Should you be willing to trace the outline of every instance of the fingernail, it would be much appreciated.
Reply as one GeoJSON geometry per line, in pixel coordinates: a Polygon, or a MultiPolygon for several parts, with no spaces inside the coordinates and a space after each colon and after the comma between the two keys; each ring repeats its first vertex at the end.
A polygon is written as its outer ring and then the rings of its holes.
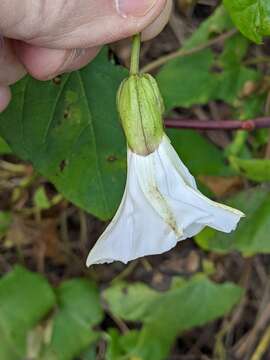
{"type": "Polygon", "coordinates": [[[140,17],[146,15],[154,6],[157,0],[115,0],[116,2],[116,8],[118,12],[120,15],[125,17],[129,16],[140,17]]]}

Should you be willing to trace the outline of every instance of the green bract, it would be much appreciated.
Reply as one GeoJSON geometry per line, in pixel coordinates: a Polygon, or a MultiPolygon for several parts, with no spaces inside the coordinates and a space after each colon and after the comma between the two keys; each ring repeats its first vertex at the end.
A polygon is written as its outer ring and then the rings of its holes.
{"type": "Polygon", "coordinates": [[[154,78],[148,74],[135,74],[130,76],[122,82],[118,92],[117,101],[118,109],[123,128],[126,136],[129,148],[135,153],[145,156],[155,151],[161,142],[164,133],[162,117],[164,109],[163,101],[157,84],[154,78]]]}

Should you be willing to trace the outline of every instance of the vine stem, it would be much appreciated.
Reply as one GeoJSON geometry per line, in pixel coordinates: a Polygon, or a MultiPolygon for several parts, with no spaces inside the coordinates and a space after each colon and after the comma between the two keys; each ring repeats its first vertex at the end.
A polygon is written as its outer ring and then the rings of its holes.
{"type": "Polygon", "coordinates": [[[142,72],[150,72],[163,65],[167,63],[167,62],[176,58],[192,55],[205,49],[231,37],[237,33],[237,29],[233,29],[216,37],[208,41],[193,48],[185,50],[181,48],[181,49],[178,50],[167,55],[161,56],[161,57],[145,66],[142,70],[142,72]]]}
{"type": "Polygon", "coordinates": [[[132,43],[131,57],[130,66],[130,73],[131,75],[138,74],[139,72],[140,57],[141,41],[141,35],[138,33],[133,36],[132,43]]]}
{"type": "Polygon", "coordinates": [[[165,125],[167,128],[184,129],[208,130],[240,130],[251,131],[255,129],[266,128],[270,128],[270,117],[263,117],[244,121],[232,120],[213,121],[209,120],[205,121],[185,119],[165,119],[165,125]]]}

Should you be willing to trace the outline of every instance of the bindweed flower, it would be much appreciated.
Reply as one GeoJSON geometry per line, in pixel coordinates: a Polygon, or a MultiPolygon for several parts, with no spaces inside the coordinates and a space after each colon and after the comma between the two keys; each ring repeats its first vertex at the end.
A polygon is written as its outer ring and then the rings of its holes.
{"type": "Polygon", "coordinates": [[[158,254],[168,251],[180,241],[195,235],[207,226],[228,233],[235,229],[243,213],[227,206],[214,202],[203,195],[197,188],[195,180],[177,155],[163,129],[162,119],[163,105],[156,82],[150,75],[132,75],[121,85],[118,96],[118,106],[121,120],[127,138],[128,148],[128,169],[126,186],[122,201],[115,216],[90,253],[87,260],[87,266],[94,264],[107,263],[118,261],[126,263],[131,260],[148,255],[158,254]]]}

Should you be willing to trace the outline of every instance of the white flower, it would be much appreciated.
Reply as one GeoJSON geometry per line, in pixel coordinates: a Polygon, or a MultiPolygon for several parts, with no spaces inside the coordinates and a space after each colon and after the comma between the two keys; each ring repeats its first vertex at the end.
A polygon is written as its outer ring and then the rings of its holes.
{"type": "Polygon", "coordinates": [[[94,264],[107,263],[118,261],[125,263],[131,260],[148,255],[159,254],[167,251],[174,247],[178,241],[194,236],[206,226],[228,233],[235,229],[240,219],[244,214],[239,211],[212,201],[206,197],[198,190],[194,179],[180,159],[165,134],[161,143],[154,152],[146,156],[137,155],[128,149],[128,171],[126,187],[121,204],[114,218],[91,251],[87,260],[87,266],[94,264]]]}

